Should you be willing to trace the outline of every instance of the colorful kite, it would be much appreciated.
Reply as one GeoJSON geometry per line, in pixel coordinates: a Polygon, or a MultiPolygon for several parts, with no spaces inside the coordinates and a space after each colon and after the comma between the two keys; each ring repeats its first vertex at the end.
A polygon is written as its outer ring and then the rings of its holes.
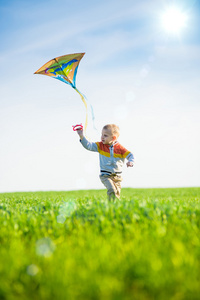
{"type": "MultiPolygon", "coordinates": [[[[88,122],[88,108],[87,101],[83,94],[76,88],[76,77],[78,66],[81,60],[85,53],[77,53],[75,54],[71,54],[58,57],[55,58],[51,60],[45,64],[33,74],[41,74],[53,77],[66,83],[72,86],[78,93],[81,97],[86,109],[86,117],[84,129],[86,130],[88,122]]],[[[94,119],[92,107],[91,106],[92,117],[94,121],[94,119]]]]}

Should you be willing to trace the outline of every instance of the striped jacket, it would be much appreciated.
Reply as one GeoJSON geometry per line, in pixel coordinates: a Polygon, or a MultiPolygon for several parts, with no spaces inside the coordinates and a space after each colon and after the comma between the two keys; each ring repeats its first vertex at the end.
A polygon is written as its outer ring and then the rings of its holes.
{"type": "Polygon", "coordinates": [[[133,162],[134,160],[133,154],[116,141],[112,146],[104,144],[101,142],[89,142],[85,137],[80,141],[84,148],[85,148],[90,151],[98,152],[99,153],[99,157],[101,174],[107,174],[105,173],[112,174],[117,174],[122,172],[122,168],[125,160],[125,157],[128,161],[133,162]]]}

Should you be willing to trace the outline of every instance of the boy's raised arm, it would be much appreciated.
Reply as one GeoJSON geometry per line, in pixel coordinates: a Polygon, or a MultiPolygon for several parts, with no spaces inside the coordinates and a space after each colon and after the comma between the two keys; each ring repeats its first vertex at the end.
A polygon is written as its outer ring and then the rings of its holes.
{"type": "Polygon", "coordinates": [[[81,140],[84,138],[83,129],[79,129],[78,131],[77,129],[77,132],[81,140]]]}
{"type": "Polygon", "coordinates": [[[83,129],[79,129],[78,131],[77,129],[77,132],[80,138],[80,141],[83,147],[88,150],[91,151],[98,152],[97,144],[93,142],[88,141],[85,137],[83,131],[83,129]]]}

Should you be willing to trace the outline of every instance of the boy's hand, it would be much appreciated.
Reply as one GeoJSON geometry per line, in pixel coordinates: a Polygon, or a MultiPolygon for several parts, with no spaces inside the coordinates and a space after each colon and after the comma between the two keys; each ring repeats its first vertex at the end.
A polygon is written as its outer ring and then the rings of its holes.
{"type": "Polygon", "coordinates": [[[131,161],[127,162],[126,166],[127,164],[127,167],[133,167],[133,162],[129,162],[131,161]]]}
{"type": "Polygon", "coordinates": [[[79,129],[78,131],[77,129],[77,134],[79,135],[81,140],[82,140],[84,136],[83,131],[83,129],[79,129]]]}

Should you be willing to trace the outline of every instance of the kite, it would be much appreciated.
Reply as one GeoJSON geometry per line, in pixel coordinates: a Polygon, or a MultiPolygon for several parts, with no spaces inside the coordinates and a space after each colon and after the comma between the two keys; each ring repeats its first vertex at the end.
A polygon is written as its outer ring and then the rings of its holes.
{"type": "MultiPolygon", "coordinates": [[[[35,72],[34,74],[40,74],[49,76],[62,81],[63,82],[70,85],[70,86],[76,90],[76,91],[81,97],[86,109],[86,117],[84,129],[86,130],[88,122],[88,101],[87,101],[85,96],[76,88],[76,79],[77,71],[80,61],[84,55],[86,53],[74,53],[76,54],[72,54],[60,56],[53,59],[48,62],[35,72]]],[[[94,120],[93,110],[91,104],[92,119],[94,120]]]]}

